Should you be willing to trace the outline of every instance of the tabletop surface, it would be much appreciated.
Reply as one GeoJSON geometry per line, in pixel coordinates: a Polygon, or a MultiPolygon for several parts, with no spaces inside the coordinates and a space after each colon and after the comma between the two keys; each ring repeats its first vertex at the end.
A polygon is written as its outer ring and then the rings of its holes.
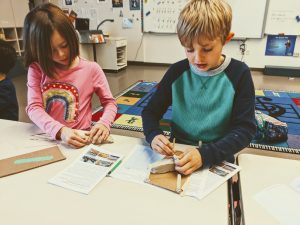
{"type": "MultiPolygon", "coordinates": [[[[282,212],[286,209],[291,212],[291,205],[286,205],[282,202],[275,200],[281,198],[280,196],[276,196],[272,199],[273,209],[271,204],[266,208],[266,201],[264,200],[262,205],[261,203],[262,199],[268,198],[268,190],[269,192],[278,188],[285,190],[285,189],[292,193],[295,192],[295,197],[300,198],[300,193],[296,193],[290,186],[290,184],[295,178],[300,176],[300,161],[291,159],[278,158],[266,156],[247,154],[240,154],[238,157],[238,163],[241,167],[240,175],[241,195],[242,197],[245,225],[252,224],[258,224],[271,225],[281,225],[280,221],[284,216],[273,214],[282,207],[282,212]]],[[[281,196],[285,196],[286,193],[280,193],[281,196]]],[[[297,215],[299,212],[297,208],[297,215]]],[[[284,224],[290,224],[289,222],[284,224]]],[[[295,224],[299,224],[299,222],[295,224]]]]}
{"type": "MultiPolygon", "coordinates": [[[[46,183],[47,181],[65,168],[77,158],[82,151],[81,149],[74,150],[59,144],[60,149],[67,159],[62,161],[14,175],[0,178],[0,223],[7,225],[17,225],[24,224],[39,225],[58,224],[62,225],[125,224],[147,224],[151,225],[168,224],[190,224],[204,224],[217,225],[228,224],[227,187],[226,182],[200,201],[190,197],[182,197],[172,192],[147,185],[143,185],[124,181],[109,177],[104,178],[88,195],[82,194],[46,183]]],[[[0,130],[2,135],[0,141],[2,145],[0,151],[0,159],[18,154],[43,148],[44,141],[34,140],[35,145],[30,146],[30,142],[24,141],[26,137],[40,132],[33,124],[0,120],[0,130]],[[40,141],[41,146],[37,146],[40,141]]],[[[101,146],[110,151],[126,155],[138,144],[142,144],[142,139],[123,136],[113,135],[114,143],[101,146]]],[[[178,145],[178,149],[183,148],[178,145]]]]}

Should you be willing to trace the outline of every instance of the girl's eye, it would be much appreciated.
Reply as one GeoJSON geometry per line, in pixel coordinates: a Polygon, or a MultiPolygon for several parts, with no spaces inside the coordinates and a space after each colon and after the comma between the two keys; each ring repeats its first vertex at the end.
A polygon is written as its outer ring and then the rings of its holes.
{"type": "Polygon", "coordinates": [[[186,49],[187,52],[190,53],[194,52],[194,49],[186,49]]]}

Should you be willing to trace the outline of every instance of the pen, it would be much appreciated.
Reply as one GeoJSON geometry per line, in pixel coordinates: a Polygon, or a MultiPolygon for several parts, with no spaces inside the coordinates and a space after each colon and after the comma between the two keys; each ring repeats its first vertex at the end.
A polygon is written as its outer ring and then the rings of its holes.
{"type": "Polygon", "coordinates": [[[121,163],[123,161],[121,160],[117,162],[114,166],[108,173],[109,176],[121,163]]]}

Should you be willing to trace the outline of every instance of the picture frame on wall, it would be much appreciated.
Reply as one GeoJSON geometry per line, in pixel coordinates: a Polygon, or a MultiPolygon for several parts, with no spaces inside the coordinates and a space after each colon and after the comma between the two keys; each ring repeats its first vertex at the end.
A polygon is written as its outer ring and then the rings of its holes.
{"type": "Polygon", "coordinates": [[[114,8],[118,8],[123,7],[123,0],[112,0],[112,7],[114,8]]]}
{"type": "Polygon", "coordinates": [[[129,3],[130,10],[140,10],[140,0],[130,0],[129,3]]]}
{"type": "Polygon", "coordinates": [[[65,0],[65,5],[72,5],[72,0],[65,0]]]}

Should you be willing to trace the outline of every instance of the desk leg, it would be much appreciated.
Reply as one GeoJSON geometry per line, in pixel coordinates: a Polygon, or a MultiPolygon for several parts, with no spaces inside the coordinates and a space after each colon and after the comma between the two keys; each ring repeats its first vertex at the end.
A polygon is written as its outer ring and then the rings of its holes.
{"type": "Polygon", "coordinates": [[[96,44],[94,42],[92,45],[93,49],[93,53],[94,61],[97,62],[96,48],[96,44]]]}

